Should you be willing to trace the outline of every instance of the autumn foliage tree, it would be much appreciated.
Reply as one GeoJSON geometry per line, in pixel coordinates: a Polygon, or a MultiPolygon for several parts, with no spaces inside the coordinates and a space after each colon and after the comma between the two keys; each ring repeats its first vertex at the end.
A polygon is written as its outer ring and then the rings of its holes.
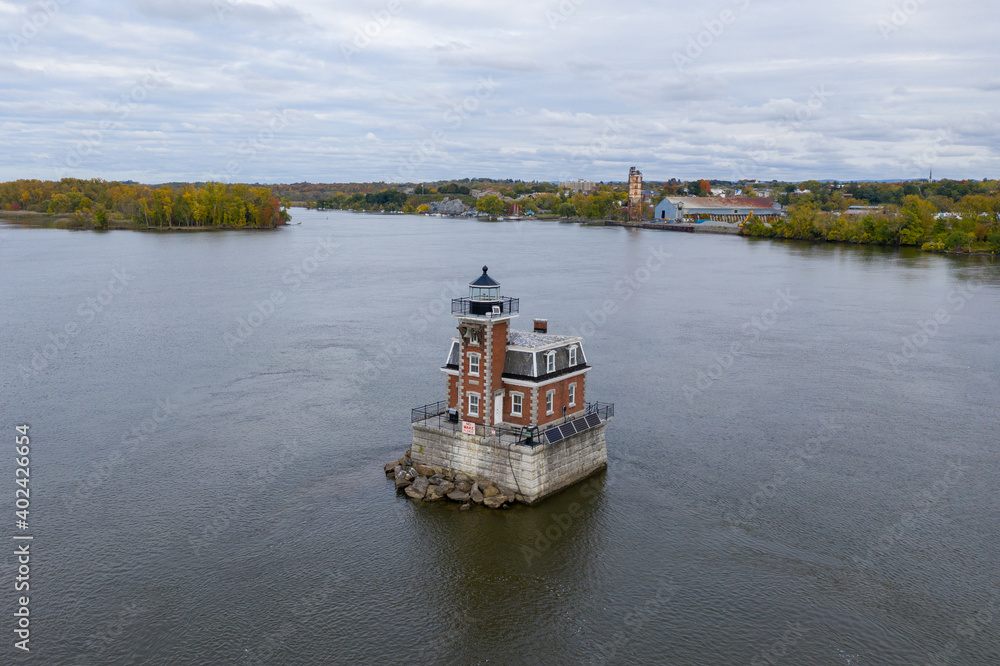
{"type": "Polygon", "coordinates": [[[103,227],[114,223],[143,228],[209,227],[273,227],[287,222],[289,216],[269,187],[241,184],[207,183],[198,185],[184,184],[153,187],[139,184],[65,178],[59,181],[26,180],[0,183],[0,209],[32,211],[51,214],[71,214],[83,223],[103,227]]]}

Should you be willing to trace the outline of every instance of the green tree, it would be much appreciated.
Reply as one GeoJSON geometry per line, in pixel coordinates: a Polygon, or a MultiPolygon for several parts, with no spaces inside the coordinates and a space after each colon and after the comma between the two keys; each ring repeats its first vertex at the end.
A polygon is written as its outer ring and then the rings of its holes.
{"type": "Polygon", "coordinates": [[[506,209],[506,203],[496,195],[487,195],[477,200],[476,207],[477,211],[489,215],[491,219],[503,214],[506,209]]]}
{"type": "Polygon", "coordinates": [[[817,226],[819,216],[815,207],[810,204],[805,204],[793,207],[787,221],[783,226],[781,235],[786,238],[803,239],[813,239],[819,237],[817,226]]]}
{"type": "Polygon", "coordinates": [[[558,205],[555,211],[559,216],[569,218],[578,216],[578,212],[575,206],[572,203],[566,202],[558,205]]]}
{"type": "Polygon", "coordinates": [[[903,206],[900,213],[899,244],[904,245],[921,245],[924,238],[928,236],[934,223],[934,216],[937,211],[931,203],[922,199],[917,195],[909,195],[904,198],[903,206]]]}

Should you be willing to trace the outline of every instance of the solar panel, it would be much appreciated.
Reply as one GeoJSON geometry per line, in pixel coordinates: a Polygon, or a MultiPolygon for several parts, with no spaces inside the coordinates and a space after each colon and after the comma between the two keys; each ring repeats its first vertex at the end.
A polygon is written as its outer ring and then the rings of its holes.
{"type": "Polygon", "coordinates": [[[563,424],[559,426],[554,426],[545,431],[544,434],[549,443],[554,443],[571,436],[599,426],[601,423],[600,415],[594,413],[563,424]]]}

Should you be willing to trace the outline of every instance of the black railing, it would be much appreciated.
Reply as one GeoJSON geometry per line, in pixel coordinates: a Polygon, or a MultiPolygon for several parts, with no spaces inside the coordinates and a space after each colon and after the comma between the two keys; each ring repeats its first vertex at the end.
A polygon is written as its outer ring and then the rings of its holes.
{"type": "Polygon", "coordinates": [[[438,402],[411,409],[411,423],[424,420],[444,414],[448,411],[448,405],[447,401],[438,401],[438,402]]]}
{"type": "MultiPolygon", "coordinates": [[[[419,422],[426,426],[453,432],[464,432],[463,425],[463,420],[457,417],[457,413],[451,414],[446,400],[411,409],[411,423],[419,422]]],[[[475,433],[465,433],[483,437],[509,437],[517,444],[523,444],[537,433],[537,428],[505,425],[486,426],[486,425],[469,422],[473,427],[475,433]]],[[[537,438],[530,443],[537,444],[537,438]]]]}
{"type": "Polygon", "coordinates": [[[466,298],[458,298],[452,299],[452,315],[461,315],[480,316],[490,318],[519,313],[519,298],[500,297],[494,300],[486,300],[466,298]]]}
{"type": "MultiPolygon", "coordinates": [[[[411,423],[421,422],[427,426],[456,433],[463,430],[463,421],[457,417],[457,412],[450,415],[447,400],[438,402],[411,409],[411,423]]],[[[473,424],[475,433],[465,433],[483,437],[509,437],[516,444],[533,446],[542,443],[539,428],[535,426],[514,426],[508,425],[488,426],[480,424],[473,424]]],[[[614,416],[614,403],[593,402],[585,404],[585,415],[596,414],[605,422],[614,416]]],[[[541,430],[550,427],[546,425],[541,430]]]]}
{"type": "Polygon", "coordinates": [[[612,403],[592,402],[594,403],[586,403],[586,414],[598,414],[604,422],[614,417],[614,404],[612,403]]]}

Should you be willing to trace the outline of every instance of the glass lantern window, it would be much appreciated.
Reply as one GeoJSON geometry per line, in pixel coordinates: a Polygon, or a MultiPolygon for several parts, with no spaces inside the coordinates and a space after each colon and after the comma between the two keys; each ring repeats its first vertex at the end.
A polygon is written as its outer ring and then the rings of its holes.
{"type": "Polygon", "coordinates": [[[470,287],[470,296],[472,299],[483,300],[499,300],[499,287],[470,287]]]}

